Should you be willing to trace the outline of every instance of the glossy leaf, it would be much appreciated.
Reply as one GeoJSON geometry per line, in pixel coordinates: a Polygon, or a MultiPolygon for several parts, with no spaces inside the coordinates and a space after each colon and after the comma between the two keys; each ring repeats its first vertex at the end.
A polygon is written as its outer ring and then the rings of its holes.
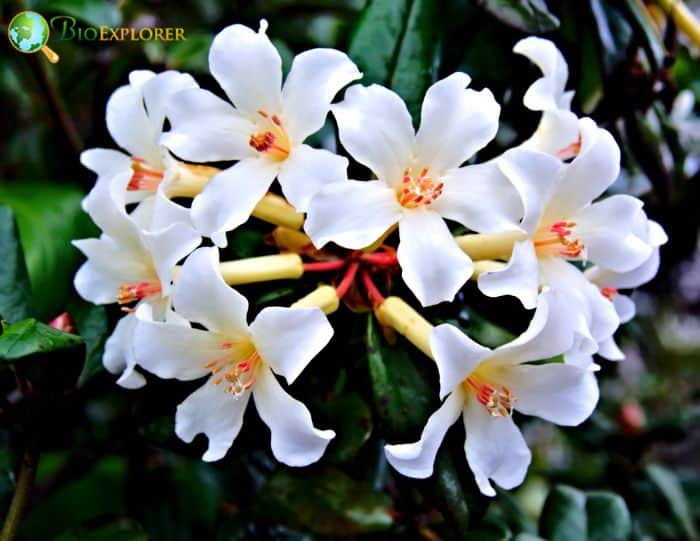
{"type": "Polygon", "coordinates": [[[0,257],[2,261],[0,268],[0,317],[7,321],[14,322],[27,318],[31,315],[30,299],[31,291],[29,278],[26,267],[23,251],[13,213],[9,207],[0,207],[0,257]]]}
{"type": "Polygon", "coordinates": [[[39,182],[24,182],[20,184],[0,184],[0,203],[11,207],[16,217],[32,289],[34,305],[37,311],[36,317],[47,320],[62,311],[68,298],[73,276],[81,260],[81,254],[69,243],[74,239],[96,235],[96,229],[79,205],[84,195],[77,187],[39,182]]]}
{"type": "Polygon", "coordinates": [[[667,469],[657,464],[650,464],[646,469],[647,476],[654,484],[661,494],[673,516],[681,528],[686,538],[691,541],[698,541],[698,532],[694,522],[690,506],[682,487],[676,475],[667,469]]]}
{"type": "Polygon", "coordinates": [[[91,378],[104,370],[102,360],[105,342],[108,336],[108,324],[106,312],[104,307],[83,302],[77,302],[69,308],[69,312],[75,321],[78,333],[84,340],[86,344],[85,362],[78,380],[78,386],[82,386],[91,378]]]}
{"type": "Polygon", "coordinates": [[[336,429],[336,436],[330,444],[325,457],[331,462],[336,463],[346,462],[354,458],[362,446],[369,438],[373,429],[372,417],[370,409],[366,402],[356,393],[347,393],[339,396],[323,404],[322,409],[324,415],[336,429]]]}
{"type": "Polygon", "coordinates": [[[100,0],[41,0],[37,2],[33,2],[33,9],[45,10],[58,15],[69,15],[78,18],[82,22],[97,27],[105,25],[114,27],[120,25],[122,21],[122,17],[121,12],[117,4],[100,0]]]}
{"type": "Polygon", "coordinates": [[[2,324],[3,332],[0,336],[0,360],[12,362],[27,356],[39,353],[47,353],[75,347],[83,343],[83,339],[79,336],[60,331],[33,319],[27,319],[14,324],[2,324]]]}
{"type": "Polygon", "coordinates": [[[550,12],[544,0],[480,0],[479,4],[487,11],[503,23],[518,29],[524,32],[538,34],[550,31],[559,27],[559,21],[557,17],[550,12]]]}
{"type": "Polygon", "coordinates": [[[332,469],[326,469],[314,474],[294,474],[290,472],[281,472],[273,476],[262,489],[264,512],[272,520],[284,519],[286,524],[296,527],[301,527],[315,533],[334,536],[345,536],[385,530],[392,526],[391,499],[387,495],[376,491],[368,484],[354,480],[338,470],[332,469]]]}

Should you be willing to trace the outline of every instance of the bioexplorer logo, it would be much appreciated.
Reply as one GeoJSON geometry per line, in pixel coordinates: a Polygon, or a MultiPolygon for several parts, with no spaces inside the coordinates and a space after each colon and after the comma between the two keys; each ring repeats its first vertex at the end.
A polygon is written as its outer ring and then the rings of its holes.
{"type": "Polygon", "coordinates": [[[58,62],[59,56],[46,45],[51,31],[62,41],[72,40],[94,42],[149,41],[182,41],[186,40],[184,28],[176,27],[111,27],[107,25],[93,26],[87,26],[79,25],[75,17],[63,15],[58,15],[51,18],[49,24],[43,16],[33,11],[22,11],[13,17],[8,26],[8,38],[13,47],[21,53],[31,54],[41,51],[53,63],[58,62]]]}

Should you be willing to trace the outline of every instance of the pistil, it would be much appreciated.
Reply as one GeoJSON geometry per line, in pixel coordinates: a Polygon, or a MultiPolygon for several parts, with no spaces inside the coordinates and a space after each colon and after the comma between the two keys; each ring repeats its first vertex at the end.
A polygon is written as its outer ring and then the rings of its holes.
{"type": "Polygon", "coordinates": [[[132,166],[133,174],[127,186],[127,190],[132,191],[156,191],[164,176],[163,172],[150,166],[142,157],[132,156],[132,166]]]}
{"type": "Polygon", "coordinates": [[[474,392],[478,401],[482,404],[491,416],[498,417],[506,417],[512,415],[514,403],[516,399],[511,390],[506,385],[493,384],[486,381],[478,375],[473,373],[462,383],[465,388],[474,392]]]}
{"type": "MultiPolygon", "coordinates": [[[[123,284],[118,287],[117,302],[122,305],[129,304],[150,296],[158,294],[161,292],[161,286],[159,282],[155,281],[145,281],[133,284],[123,284]]],[[[131,311],[131,309],[123,306],[122,311],[131,311]]]]}
{"type": "Polygon", "coordinates": [[[535,237],[534,245],[537,251],[541,255],[560,255],[564,257],[575,258],[580,256],[585,250],[585,246],[580,240],[572,238],[573,230],[576,226],[576,222],[558,221],[548,227],[540,228],[535,237]]]}
{"type": "Polygon", "coordinates": [[[285,159],[289,156],[290,146],[289,139],[281,120],[277,115],[270,115],[266,112],[262,110],[257,110],[258,114],[264,119],[267,129],[251,135],[248,144],[258,152],[266,155],[275,161],[280,161],[285,159]]]}
{"type": "Polygon", "coordinates": [[[406,208],[416,208],[422,205],[429,205],[441,195],[444,187],[444,183],[435,181],[432,177],[428,176],[428,168],[424,167],[418,176],[414,178],[410,166],[404,170],[402,181],[398,188],[397,195],[399,203],[406,208]]]}

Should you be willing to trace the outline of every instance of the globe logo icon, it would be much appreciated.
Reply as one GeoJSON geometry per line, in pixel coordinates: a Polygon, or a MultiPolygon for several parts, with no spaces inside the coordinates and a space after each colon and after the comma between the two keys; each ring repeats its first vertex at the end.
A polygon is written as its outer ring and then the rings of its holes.
{"type": "Polygon", "coordinates": [[[46,45],[49,38],[49,25],[44,17],[33,11],[23,11],[14,16],[8,26],[8,38],[13,47],[20,52],[28,54],[35,53],[40,51],[46,55],[50,62],[55,63],[59,61],[59,56],[46,45]]]}

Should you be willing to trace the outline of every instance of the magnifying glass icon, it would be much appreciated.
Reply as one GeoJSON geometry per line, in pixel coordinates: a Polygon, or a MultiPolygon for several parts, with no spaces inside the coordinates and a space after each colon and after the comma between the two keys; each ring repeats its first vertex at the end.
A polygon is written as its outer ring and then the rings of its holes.
{"type": "Polygon", "coordinates": [[[33,11],[22,11],[13,17],[8,26],[8,37],[11,44],[18,51],[25,54],[32,54],[41,51],[51,63],[57,63],[60,56],[46,45],[50,34],[49,25],[45,18],[38,13],[33,11]]]}

